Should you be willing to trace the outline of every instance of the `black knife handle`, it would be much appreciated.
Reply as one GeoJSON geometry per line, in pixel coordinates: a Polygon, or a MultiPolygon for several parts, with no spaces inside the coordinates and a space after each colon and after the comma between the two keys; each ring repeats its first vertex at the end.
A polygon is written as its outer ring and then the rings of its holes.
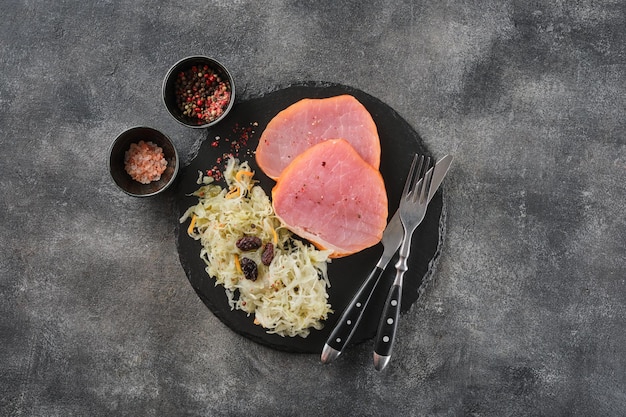
{"type": "Polygon", "coordinates": [[[357,327],[363,316],[364,311],[381,276],[384,270],[376,266],[365,280],[341,316],[326,342],[327,345],[341,353],[348,344],[355,332],[357,327]]]}
{"type": "Polygon", "coordinates": [[[400,311],[400,307],[402,294],[402,285],[394,284],[390,289],[388,295],[381,317],[375,343],[375,353],[381,356],[390,356],[392,351],[393,345],[395,338],[400,311]]]}

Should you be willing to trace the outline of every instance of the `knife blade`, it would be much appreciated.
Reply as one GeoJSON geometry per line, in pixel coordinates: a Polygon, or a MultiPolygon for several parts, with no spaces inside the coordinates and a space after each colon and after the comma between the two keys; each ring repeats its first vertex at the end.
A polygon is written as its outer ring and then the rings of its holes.
{"type": "MultiPolygon", "coordinates": [[[[383,253],[374,268],[363,282],[346,308],[327,340],[322,350],[321,361],[326,364],[331,363],[341,354],[352,338],[382,274],[390,261],[399,248],[404,235],[404,231],[398,210],[396,212],[386,227],[381,240],[383,247],[383,253]]],[[[449,169],[453,158],[449,155],[445,155],[438,161],[433,169],[431,187],[428,198],[428,202],[432,199],[449,169]]]]}

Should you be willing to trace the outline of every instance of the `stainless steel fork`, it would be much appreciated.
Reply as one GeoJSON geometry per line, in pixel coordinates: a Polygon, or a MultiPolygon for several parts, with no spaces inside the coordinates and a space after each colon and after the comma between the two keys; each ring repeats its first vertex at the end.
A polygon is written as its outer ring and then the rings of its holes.
{"type": "Polygon", "coordinates": [[[397,272],[393,283],[389,291],[380,321],[375,343],[374,358],[374,366],[379,371],[385,368],[390,359],[395,337],[400,310],[402,294],[403,277],[408,267],[407,261],[410,251],[412,236],[416,228],[424,219],[428,204],[428,199],[431,183],[433,170],[430,169],[431,161],[429,157],[415,155],[403,191],[399,207],[400,218],[404,229],[404,237],[400,248],[398,261],[396,265],[397,272]],[[418,163],[418,170],[414,169],[418,163]]]}

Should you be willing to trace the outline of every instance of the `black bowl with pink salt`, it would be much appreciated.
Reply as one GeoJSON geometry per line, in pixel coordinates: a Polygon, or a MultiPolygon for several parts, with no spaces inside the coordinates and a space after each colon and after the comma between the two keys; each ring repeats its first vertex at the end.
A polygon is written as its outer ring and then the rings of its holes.
{"type": "Polygon", "coordinates": [[[137,197],[147,197],[156,195],[167,189],[174,181],[179,169],[179,159],[178,154],[171,140],[164,133],[149,127],[140,126],[131,128],[121,133],[115,140],[111,146],[109,154],[109,168],[111,176],[116,185],[127,194],[137,197]]]}

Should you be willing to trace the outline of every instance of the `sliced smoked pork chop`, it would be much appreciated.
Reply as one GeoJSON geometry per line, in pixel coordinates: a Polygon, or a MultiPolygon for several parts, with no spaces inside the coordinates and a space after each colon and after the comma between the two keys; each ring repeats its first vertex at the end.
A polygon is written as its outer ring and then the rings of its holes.
{"type": "Polygon", "coordinates": [[[380,241],[387,219],[387,196],[383,179],[379,171],[364,161],[350,144],[345,139],[324,141],[311,147],[294,159],[282,173],[272,191],[273,206],[276,214],[291,231],[322,249],[331,249],[335,258],[352,254],[374,245],[380,241]]]}
{"type": "Polygon", "coordinates": [[[334,97],[319,99],[302,99],[283,110],[271,119],[261,136],[256,151],[256,161],[260,168],[272,179],[277,179],[285,167],[301,153],[319,142],[330,139],[342,138],[348,141],[365,161],[375,168],[379,168],[381,148],[377,128],[368,110],[354,97],[350,95],[340,95],[334,97]]]}

